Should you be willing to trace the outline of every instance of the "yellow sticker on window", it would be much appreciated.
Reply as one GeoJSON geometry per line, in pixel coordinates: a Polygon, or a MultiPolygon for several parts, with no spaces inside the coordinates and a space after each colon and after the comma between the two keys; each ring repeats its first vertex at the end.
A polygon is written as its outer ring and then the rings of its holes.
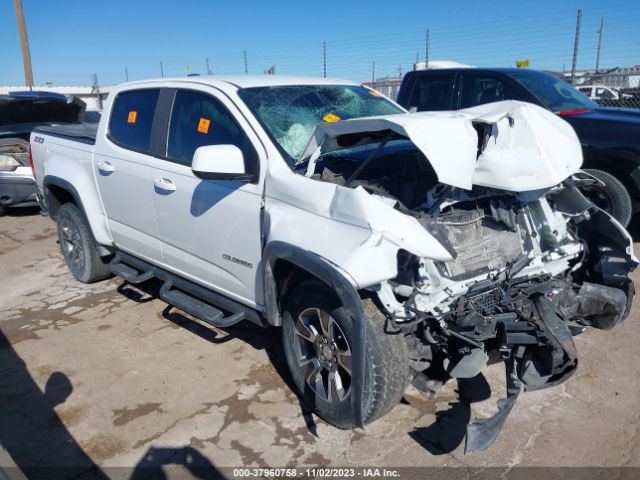
{"type": "Polygon", "coordinates": [[[337,122],[341,120],[341,118],[335,114],[329,113],[323,117],[323,121],[331,123],[332,122],[337,122]]]}
{"type": "Polygon", "coordinates": [[[137,111],[129,111],[128,116],[127,123],[131,124],[135,124],[137,119],[137,111]]]}
{"type": "Polygon", "coordinates": [[[197,131],[204,134],[207,134],[210,126],[211,120],[206,118],[205,118],[200,117],[199,122],[197,127],[197,131]]]}
{"type": "Polygon", "coordinates": [[[376,97],[383,97],[383,94],[375,90],[368,90],[369,94],[376,97]]]}

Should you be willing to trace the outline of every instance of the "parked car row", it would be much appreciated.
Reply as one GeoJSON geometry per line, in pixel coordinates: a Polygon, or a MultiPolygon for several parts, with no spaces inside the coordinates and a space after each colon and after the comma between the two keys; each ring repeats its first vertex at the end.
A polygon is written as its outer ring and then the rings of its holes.
{"type": "MultiPolygon", "coordinates": [[[[427,395],[435,394],[450,379],[473,378],[496,359],[504,363],[507,392],[494,416],[468,425],[466,451],[484,450],[492,444],[522,391],[552,387],[569,379],[576,371],[578,354],[573,338],[587,328],[609,330],[627,318],[635,292],[630,273],[638,264],[631,238],[622,225],[580,193],[579,188],[614,192],[607,176],[605,185],[580,171],[584,155],[594,175],[611,174],[600,152],[619,168],[616,146],[633,114],[603,112],[570,87],[530,71],[448,70],[407,75],[399,101],[414,110],[441,110],[410,113],[375,91],[352,82],[301,77],[254,76],[159,79],[125,84],[112,89],[100,123],[37,127],[31,134],[32,159],[41,203],[57,225],[60,248],[71,273],[79,282],[95,282],[116,274],[134,285],[153,278],[161,280],[160,298],[211,325],[224,328],[244,320],[263,326],[281,327],[285,357],[299,395],[320,417],[340,428],[365,425],[388,413],[400,400],[409,382],[427,395]],[[611,138],[590,141],[589,132],[609,126],[611,138]]],[[[610,209],[624,221],[631,212],[625,187],[610,209]]]]}
{"type": "Polygon", "coordinates": [[[628,225],[632,217],[640,208],[640,110],[608,108],[601,107],[564,81],[546,72],[527,69],[499,69],[460,68],[456,69],[427,70],[410,72],[404,77],[398,96],[398,102],[411,111],[434,111],[463,109],[491,102],[507,100],[518,100],[538,105],[557,114],[571,125],[580,139],[584,161],[582,168],[596,180],[582,185],[582,192],[599,207],[610,213],[624,226],[628,225]]]}

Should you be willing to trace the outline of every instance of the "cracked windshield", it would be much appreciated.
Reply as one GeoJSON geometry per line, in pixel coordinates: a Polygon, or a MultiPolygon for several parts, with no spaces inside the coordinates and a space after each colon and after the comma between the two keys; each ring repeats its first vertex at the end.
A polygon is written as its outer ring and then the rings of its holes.
{"type": "Polygon", "coordinates": [[[317,124],[323,122],[332,122],[354,118],[403,113],[402,109],[377,92],[361,86],[319,86],[284,86],[249,88],[239,91],[240,96],[289,158],[290,163],[297,160],[306,146],[317,124]]]}

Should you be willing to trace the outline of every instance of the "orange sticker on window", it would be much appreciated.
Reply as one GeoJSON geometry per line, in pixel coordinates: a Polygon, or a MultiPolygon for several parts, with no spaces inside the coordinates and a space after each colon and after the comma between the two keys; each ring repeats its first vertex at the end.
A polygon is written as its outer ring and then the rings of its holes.
{"type": "Polygon", "coordinates": [[[204,134],[207,134],[210,126],[211,120],[210,120],[206,118],[200,118],[198,124],[197,131],[204,134]]]}
{"type": "Polygon", "coordinates": [[[129,111],[128,116],[127,123],[133,124],[136,123],[137,117],[137,111],[129,111]]]}
{"type": "Polygon", "coordinates": [[[383,94],[375,90],[369,90],[369,94],[376,97],[383,97],[383,94]]]}
{"type": "Polygon", "coordinates": [[[329,113],[323,117],[323,121],[331,123],[332,122],[337,122],[342,119],[341,118],[335,114],[329,113]]]}

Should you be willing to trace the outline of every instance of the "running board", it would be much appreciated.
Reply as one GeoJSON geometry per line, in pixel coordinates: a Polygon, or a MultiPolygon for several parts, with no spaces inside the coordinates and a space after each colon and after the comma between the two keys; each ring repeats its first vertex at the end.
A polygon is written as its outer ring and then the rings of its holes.
{"type": "Polygon", "coordinates": [[[190,281],[122,251],[118,251],[110,263],[111,271],[129,283],[140,283],[151,278],[155,278],[164,283],[158,295],[162,300],[214,326],[224,328],[246,320],[264,328],[268,325],[263,316],[254,309],[243,305],[219,293],[190,281]],[[229,316],[225,317],[223,312],[229,312],[229,316]]]}
{"type": "Polygon", "coordinates": [[[213,326],[223,328],[231,326],[245,320],[245,315],[243,311],[237,312],[225,317],[222,311],[215,307],[197,298],[196,298],[181,290],[173,289],[173,282],[169,280],[162,285],[159,294],[160,298],[171,305],[180,309],[213,326]]]}
{"type": "Polygon", "coordinates": [[[117,254],[109,264],[110,269],[113,274],[122,278],[127,282],[131,284],[139,284],[151,279],[154,275],[154,271],[152,269],[144,272],[140,272],[122,262],[119,254],[117,254]]]}

